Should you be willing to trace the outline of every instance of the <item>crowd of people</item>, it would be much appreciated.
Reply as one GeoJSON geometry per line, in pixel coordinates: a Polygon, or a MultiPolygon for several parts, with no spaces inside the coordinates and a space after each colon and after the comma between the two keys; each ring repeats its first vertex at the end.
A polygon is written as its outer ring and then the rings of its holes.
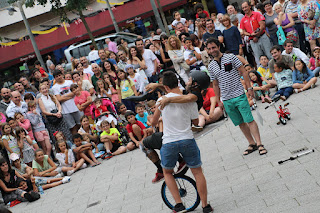
{"type": "MultiPolygon", "coordinates": [[[[268,1],[258,3],[254,1],[242,3],[241,8],[243,13],[237,12],[232,4],[227,7],[227,14],[209,14],[200,3],[195,5],[196,21],[184,19],[178,11],[173,13],[174,19],[172,26],[175,31],[175,35],[167,35],[159,29],[148,39],[138,38],[132,47],[120,39],[118,44],[106,38],[107,48],[97,50],[92,45],[90,55],[72,59],[72,70],[65,70],[62,65],[55,65],[49,56],[47,62],[47,73],[37,60],[31,77],[22,77],[10,88],[2,88],[0,106],[1,131],[0,186],[2,196],[1,203],[14,205],[22,201],[34,201],[40,198],[39,194],[44,190],[69,182],[72,174],[89,166],[94,167],[102,164],[96,158],[108,159],[143,146],[154,149],[149,140],[160,140],[160,145],[155,146],[161,149],[161,138],[164,127],[161,116],[157,114],[157,122],[153,121],[157,107],[157,99],[163,97],[166,91],[163,87],[163,79],[166,72],[173,72],[179,81],[178,87],[186,95],[191,88],[200,87],[202,89],[182,101],[196,101],[198,106],[197,121],[192,123],[192,130],[201,131],[205,125],[215,122],[223,118],[225,110],[235,125],[239,125],[249,144],[243,155],[247,155],[258,149],[260,156],[267,153],[260,139],[258,127],[254,121],[250,111],[244,116],[239,114],[239,109],[249,103],[252,111],[255,107],[254,98],[263,102],[271,102],[270,88],[276,87],[275,95],[279,95],[285,101],[293,92],[299,93],[315,86],[320,69],[320,49],[317,45],[320,35],[319,8],[315,0],[279,1],[273,4],[268,1]],[[201,82],[192,77],[193,72],[203,72],[211,78],[210,87],[201,87],[201,82]],[[135,101],[131,97],[144,95],[152,91],[148,101],[135,101]]],[[[149,158],[157,168],[156,176],[151,182],[156,183],[164,178],[160,160],[155,152],[149,152],[149,158]]],[[[159,104],[180,103],[181,99],[169,98],[162,98],[159,104]]],[[[182,160],[178,159],[180,170],[187,164],[182,160]]],[[[209,213],[210,207],[203,211],[209,213]]]]}

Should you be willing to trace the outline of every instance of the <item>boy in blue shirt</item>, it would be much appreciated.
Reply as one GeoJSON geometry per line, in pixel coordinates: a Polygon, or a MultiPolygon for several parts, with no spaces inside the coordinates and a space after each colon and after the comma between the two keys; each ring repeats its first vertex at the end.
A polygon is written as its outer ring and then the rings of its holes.
{"type": "Polygon", "coordinates": [[[143,123],[146,128],[147,128],[151,127],[148,125],[148,121],[147,116],[148,118],[148,114],[145,110],[144,106],[141,104],[137,104],[135,108],[136,113],[137,113],[135,117],[136,117],[137,120],[143,123]]]}

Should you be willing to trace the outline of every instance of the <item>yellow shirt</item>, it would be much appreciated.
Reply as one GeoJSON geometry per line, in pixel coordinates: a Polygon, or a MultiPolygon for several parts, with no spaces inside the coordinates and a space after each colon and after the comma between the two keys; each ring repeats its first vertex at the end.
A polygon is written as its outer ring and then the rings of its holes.
{"type": "MultiPolygon", "coordinates": [[[[120,86],[121,94],[121,98],[124,99],[133,95],[134,95],[134,91],[132,90],[132,86],[134,86],[134,83],[130,80],[121,80],[120,86]]],[[[117,89],[119,89],[118,85],[117,84],[117,89]]]]}
{"type": "Polygon", "coordinates": [[[106,135],[111,136],[116,133],[118,136],[118,141],[121,142],[120,138],[120,134],[118,130],[115,128],[110,128],[110,132],[108,133],[105,131],[102,132],[100,136],[102,136],[106,135]]]}
{"type": "Polygon", "coordinates": [[[272,78],[272,74],[270,73],[270,69],[268,68],[266,69],[262,67],[258,67],[257,71],[261,76],[262,77],[266,78],[267,79],[272,78]]]}

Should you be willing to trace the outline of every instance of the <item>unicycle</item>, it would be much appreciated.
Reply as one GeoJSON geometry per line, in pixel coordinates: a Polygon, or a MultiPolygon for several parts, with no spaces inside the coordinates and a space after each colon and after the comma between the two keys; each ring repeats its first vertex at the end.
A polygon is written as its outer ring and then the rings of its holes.
{"type": "MultiPolygon", "coordinates": [[[[179,192],[182,202],[184,205],[187,211],[192,211],[197,208],[200,203],[200,197],[197,190],[196,183],[191,177],[185,175],[186,172],[188,168],[187,166],[185,170],[184,168],[180,173],[174,175],[175,180],[177,184],[179,192]]],[[[161,188],[161,195],[164,202],[168,208],[173,209],[176,203],[169,190],[169,189],[164,181],[161,188]]]]}

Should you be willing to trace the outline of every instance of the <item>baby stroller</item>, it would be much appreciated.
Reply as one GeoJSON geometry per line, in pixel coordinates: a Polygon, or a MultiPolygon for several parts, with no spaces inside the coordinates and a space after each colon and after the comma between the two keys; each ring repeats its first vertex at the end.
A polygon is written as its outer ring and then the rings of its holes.
{"type": "Polygon", "coordinates": [[[121,119],[118,115],[116,110],[111,100],[107,98],[101,98],[102,103],[100,108],[104,109],[105,112],[101,113],[96,106],[97,105],[92,104],[90,109],[92,118],[95,121],[96,125],[96,129],[100,132],[102,131],[99,127],[102,121],[106,120],[110,123],[113,122],[115,126],[118,130],[120,133],[120,138],[123,144],[125,145],[128,143],[128,139],[129,137],[127,132],[126,129],[122,123],[121,119]]]}

